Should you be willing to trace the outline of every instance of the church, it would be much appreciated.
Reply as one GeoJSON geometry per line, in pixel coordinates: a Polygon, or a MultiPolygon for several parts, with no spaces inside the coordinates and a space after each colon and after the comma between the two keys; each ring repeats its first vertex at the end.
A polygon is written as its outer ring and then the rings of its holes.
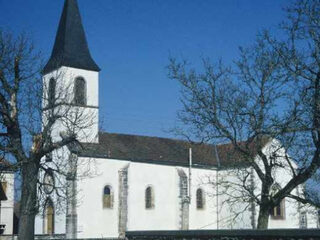
{"type": "MultiPolygon", "coordinates": [[[[174,230],[255,228],[256,224],[258,207],[252,204],[251,208],[245,209],[235,219],[235,211],[243,206],[241,202],[236,205],[227,205],[225,199],[228,194],[222,195],[214,194],[216,190],[213,183],[207,185],[204,179],[215,179],[218,187],[220,174],[228,174],[236,157],[230,144],[217,145],[201,144],[192,144],[186,141],[163,138],[101,132],[99,128],[99,76],[100,68],[91,56],[81,18],[77,0],[65,0],[64,6],[51,56],[43,70],[43,84],[48,86],[49,96],[57,94],[55,89],[70,87],[71,108],[76,112],[80,109],[87,115],[89,124],[77,132],[82,147],[72,146],[53,154],[48,161],[49,166],[62,157],[72,168],[73,178],[68,175],[65,179],[67,196],[63,204],[64,210],[57,210],[55,192],[47,187],[44,196],[44,207],[37,215],[35,225],[35,234],[61,234],[69,238],[108,238],[124,237],[125,231],[144,230],[174,230]],[[86,175],[87,170],[92,173],[86,175]]],[[[296,203],[284,199],[280,207],[270,214],[269,228],[293,228],[306,227],[306,220],[302,223],[302,218],[296,203]]],[[[51,133],[53,141],[61,136],[66,126],[57,124],[51,133]]],[[[42,176],[47,185],[60,183],[53,172],[42,176]]],[[[264,152],[275,142],[269,138],[263,147],[264,152]]],[[[309,221],[307,227],[316,227],[317,223],[309,221]]],[[[285,182],[287,174],[278,174],[285,182]]],[[[252,176],[252,181],[259,181],[252,176]]]]}

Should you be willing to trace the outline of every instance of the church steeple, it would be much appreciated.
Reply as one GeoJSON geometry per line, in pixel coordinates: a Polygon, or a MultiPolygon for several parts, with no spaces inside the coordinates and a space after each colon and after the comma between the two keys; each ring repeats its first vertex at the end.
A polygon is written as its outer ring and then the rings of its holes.
{"type": "Polygon", "coordinates": [[[91,56],[88,46],[84,30],[81,19],[80,12],[78,7],[77,0],[65,0],[64,6],[59,25],[53,49],[51,56],[48,62],[44,68],[42,73],[46,74],[62,66],[70,67],[94,71],[100,71],[100,69],[91,56]]]}

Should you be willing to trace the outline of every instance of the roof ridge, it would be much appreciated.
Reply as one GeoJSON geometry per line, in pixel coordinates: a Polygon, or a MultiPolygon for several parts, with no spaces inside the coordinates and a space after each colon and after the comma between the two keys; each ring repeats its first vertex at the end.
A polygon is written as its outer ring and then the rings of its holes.
{"type": "MultiPolygon", "coordinates": [[[[217,147],[231,145],[229,146],[233,146],[233,144],[232,142],[216,144],[211,143],[199,142],[191,142],[187,140],[174,138],[165,137],[151,136],[135,134],[125,133],[121,133],[113,132],[115,133],[108,132],[104,132],[100,131],[99,134],[109,134],[116,135],[129,136],[145,138],[154,138],[166,140],[173,141],[177,141],[182,142],[193,145],[199,145],[210,146],[212,147],[216,145],[217,147]]],[[[244,139],[243,141],[239,141],[238,143],[244,143],[246,142],[244,139]]],[[[264,145],[268,142],[270,141],[267,141],[264,145]]],[[[256,141],[251,141],[254,142],[256,141]]]]}
{"type": "MultiPolygon", "coordinates": [[[[199,142],[191,142],[187,140],[174,138],[165,137],[151,136],[135,134],[123,133],[119,133],[103,132],[99,132],[99,134],[110,134],[114,135],[131,136],[145,138],[154,138],[166,140],[180,142],[192,145],[200,145],[214,147],[214,145],[218,146],[232,145],[232,143],[231,142],[227,143],[215,144],[211,143],[199,142]]],[[[246,141],[241,141],[244,142],[246,141]]]]}
{"type": "MultiPolygon", "coordinates": [[[[119,133],[103,132],[99,132],[99,134],[109,134],[116,135],[129,136],[133,136],[147,138],[155,138],[167,140],[174,141],[178,141],[188,143],[193,143],[198,145],[203,143],[197,142],[190,142],[186,140],[174,138],[165,137],[151,136],[135,134],[123,133],[119,133]]],[[[204,143],[202,144],[209,145],[213,145],[211,144],[204,143]]]]}

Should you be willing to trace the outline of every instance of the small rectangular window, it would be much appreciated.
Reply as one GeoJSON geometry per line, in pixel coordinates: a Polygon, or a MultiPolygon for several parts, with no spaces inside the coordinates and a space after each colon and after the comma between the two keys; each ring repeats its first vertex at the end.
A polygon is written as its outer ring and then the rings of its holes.
{"type": "Polygon", "coordinates": [[[5,182],[1,182],[1,184],[4,194],[7,195],[7,182],[3,181],[5,182]]]}
{"type": "Polygon", "coordinates": [[[145,191],[145,208],[148,209],[153,209],[155,207],[154,200],[154,192],[152,187],[147,187],[145,191]]]}
{"type": "Polygon", "coordinates": [[[52,152],[51,152],[45,156],[45,161],[48,162],[52,162],[52,152]]]}
{"type": "Polygon", "coordinates": [[[308,227],[307,220],[307,215],[305,211],[304,211],[300,213],[300,225],[299,227],[303,229],[307,228],[308,227]]]}
{"type": "Polygon", "coordinates": [[[285,219],[285,199],[283,199],[280,203],[279,205],[278,205],[272,209],[271,208],[270,214],[273,220],[274,219],[285,219]]]}

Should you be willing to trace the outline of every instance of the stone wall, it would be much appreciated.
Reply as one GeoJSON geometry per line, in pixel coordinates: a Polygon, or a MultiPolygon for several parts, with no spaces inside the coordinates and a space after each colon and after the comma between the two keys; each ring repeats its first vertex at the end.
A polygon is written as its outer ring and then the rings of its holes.
{"type": "Polygon", "coordinates": [[[126,166],[126,167],[120,170],[119,171],[119,219],[119,228],[118,226],[119,235],[123,237],[127,229],[128,213],[128,202],[127,204],[128,198],[128,171],[129,165],[126,166]]]}
{"type": "Polygon", "coordinates": [[[275,229],[271,230],[201,230],[179,231],[136,231],[126,232],[126,238],[129,240],[195,240],[320,240],[320,229],[275,229]]]}
{"type": "MultiPolygon", "coordinates": [[[[81,239],[66,239],[64,235],[59,234],[57,235],[47,235],[35,236],[35,240],[124,240],[126,239],[116,238],[99,238],[81,239]]],[[[0,240],[18,240],[18,239],[17,235],[0,235],[0,240]]]]}
{"type": "Polygon", "coordinates": [[[177,169],[179,177],[179,222],[179,226],[180,230],[188,230],[189,228],[189,207],[188,188],[188,179],[185,173],[182,169],[177,169]]]}
{"type": "MultiPolygon", "coordinates": [[[[65,239],[65,235],[59,234],[55,235],[47,235],[35,236],[35,240],[50,240],[65,239]]],[[[16,235],[1,235],[0,238],[0,240],[17,240],[18,238],[18,236],[16,235]]]]}

